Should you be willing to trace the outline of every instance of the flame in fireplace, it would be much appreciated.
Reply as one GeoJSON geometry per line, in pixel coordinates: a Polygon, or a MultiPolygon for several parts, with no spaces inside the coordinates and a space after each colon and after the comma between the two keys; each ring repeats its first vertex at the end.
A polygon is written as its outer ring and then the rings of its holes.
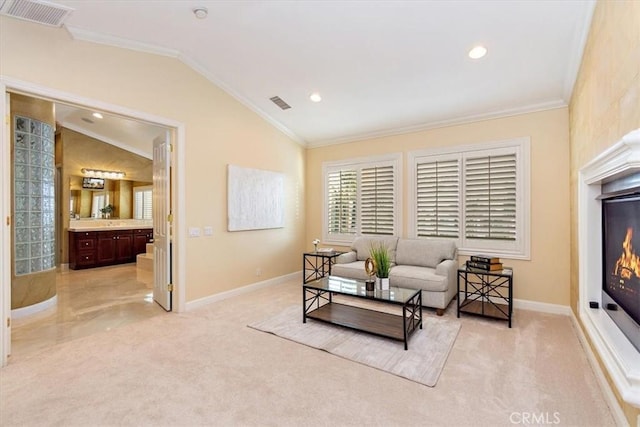
{"type": "Polygon", "coordinates": [[[624,279],[630,279],[633,274],[640,279],[640,257],[634,253],[631,242],[633,234],[633,228],[628,228],[625,238],[622,244],[623,252],[616,262],[614,274],[618,275],[624,279]]]}

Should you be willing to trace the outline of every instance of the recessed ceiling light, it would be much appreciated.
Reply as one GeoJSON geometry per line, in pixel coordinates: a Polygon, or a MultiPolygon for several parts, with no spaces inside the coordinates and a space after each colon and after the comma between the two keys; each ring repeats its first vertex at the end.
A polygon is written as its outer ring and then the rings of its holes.
{"type": "Polygon", "coordinates": [[[208,15],[208,9],[205,7],[197,7],[193,9],[193,12],[196,18],[201,19],[203,19],[207,17],[208,15]]]}
{"type": "Polygon", "coordinates": [[[101,113],[95,112],[91,115],[96,118],[101,119],[103,118],[103,115],[101,113]]]}
{"type": "Polygon", "coordinates": [[[309,98],[312,102],[316,102],[316,103],[321,101],[322,99],[319,93],[315,92],[309,96],[309,98]]]}
{"type": "Polygon", "coordinates": [[[479,45],[474,47],[469,51],[468,56],[473,59],[478,59],[483,57],[487,54],[487,50],[488,49],[483,46],[479,45]]]}

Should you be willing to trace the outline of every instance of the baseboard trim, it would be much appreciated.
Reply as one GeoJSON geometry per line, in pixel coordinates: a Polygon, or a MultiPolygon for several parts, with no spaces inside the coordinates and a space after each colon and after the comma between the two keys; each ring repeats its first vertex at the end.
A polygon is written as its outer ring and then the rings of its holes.
{"type": "Polygon", "coordinates": [[[54,296],[44,301],[24,307],[19,308],[11,310],[11,317],[12,321],[26,318],[42,312],[57,305],[57,295],[54,296]]]}
{"type": "Polygon", "coordinates": [[[227,291],[205,297],[192,301],[186,303],[186,311],[188,311],[213,303],[244,294],[263,288],[277,285],[295,279],[301,279],[302,271],[296,272],[258,282],[227,291]]]}
{"type": "Polygon", "coordinates": [[[568,306],[556,304],[546,303],[528,300],[516,299],[514,297],[514,308],[519,309],[526,310],[535,311],[552,314],[568,315],[572,314],[571,308],[568,306]]]}
{"type": "Polygon", "coordinates": [[[589,363],[595,375],[600,387],[604,394],[605,400],[611,411],[617,426],[627,427],[629,424],[627,419],[607,380],[603,371],[588,341],[580,324],[572,310],[569,315],[573,326],[576,331],[579,341],[587,357],[589,363]]]}

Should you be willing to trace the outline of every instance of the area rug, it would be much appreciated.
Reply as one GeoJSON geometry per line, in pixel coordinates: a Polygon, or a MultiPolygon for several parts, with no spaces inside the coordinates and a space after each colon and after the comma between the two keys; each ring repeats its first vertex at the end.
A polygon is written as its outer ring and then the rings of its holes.
{"type": "Polygon", "coordinates": [[[461,324],[455,321],[432,317],[423,317],[423,329],[417,331],[410,337],[407,352],[401,342],[309,319],[306,324],[302,322],[302,308],[298,306],[291,306],[276,316],[247,325],[254,329],[265,332],[333,354],[431,387],[435,386],[458,334],[461,324]]]}

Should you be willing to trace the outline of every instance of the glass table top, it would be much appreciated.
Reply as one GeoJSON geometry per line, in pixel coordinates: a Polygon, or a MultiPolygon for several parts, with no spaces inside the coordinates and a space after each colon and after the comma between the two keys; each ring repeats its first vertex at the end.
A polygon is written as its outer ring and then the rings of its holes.
{"type": "Polygon", "coordinates": [[[391,302],[403,304],[410,300],[419,291],[415,289],[410,289],[392,286],[387,290],[376,289],[374,285],[374,291],[367,291],[365,282],[360,280],[350,279],[334,276],[329,276],[305,284],[302,286],[309,288],[333,292],[345,295],[355,296],[375,300],[391,302]]]}

